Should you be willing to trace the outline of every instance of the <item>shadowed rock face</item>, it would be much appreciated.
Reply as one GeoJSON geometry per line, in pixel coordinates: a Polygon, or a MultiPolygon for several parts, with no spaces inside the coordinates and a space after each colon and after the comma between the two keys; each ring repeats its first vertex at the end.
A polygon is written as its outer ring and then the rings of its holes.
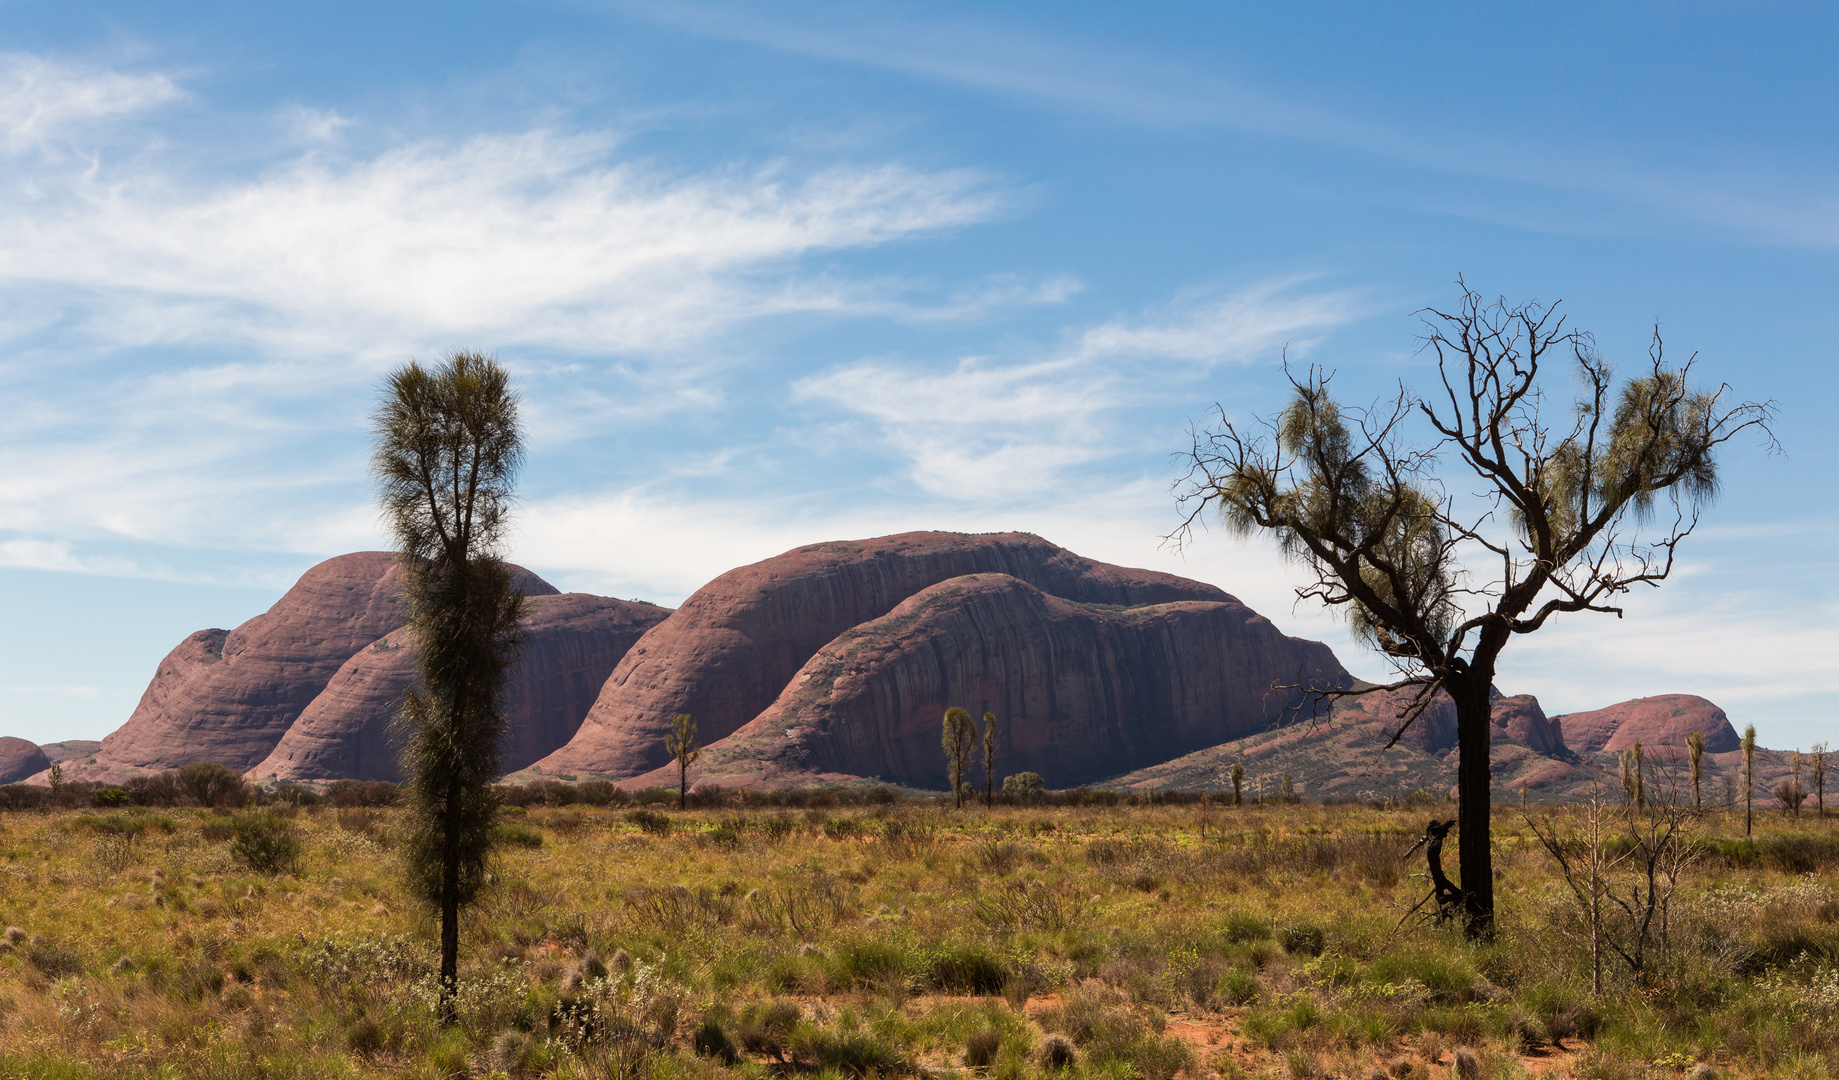
{"type": "MultiPolygon", "coordinates": [[[[1009,574],[982,574],[951,579],[922,590],[884,616],[846,631],[811,657],[769,708],[730,737],[709,745],[695,775],[711,781],[770,784],[867,775],[914,786],[949,787],[939,743],[941,716],[953,704],[998,716],[998,774],[1035,770],[1057,788],[1097,780],[1266,728],[1301,696],[1273,686],[1305,682],[1345,686],[1349,677],[1325,645],[1286,637],[1262,617],[1232,598],[1151,604],[1126,608],[1085,605],[1055,597],[1009,574]]],[[[661,774],[632,783],[674,782],[661,774]]]]}
{"type": "Polygon", "coordinates": [[[1085,559],[1028,533],[974,535],[921,532],[857,541],[814,544],[723,575],[700,590],[635,646],[616,668],[572,742],[537,764],[544,773],[631,777],[665,764],[663,737],[674,714],[689,713],[707,744],[735,731],[773,703],[805,662],[842,632],[885,615],[904,600],[936,583],[968,574],[997,572],[1025,581],[1045,593],[1077,602],[1133,606],[1187,600],[1230,600],[1215,587],[1151,571],[1125,569],[1085,559]]]}
{"type": "Polygon", "coordinates": [[[1739,750],[1742,742],[1722,709],[1706,699],[1691,695],[1676,694],[1634,699],[1589,712],[1567,714],[1553,719],[1562,729],[1565,744],[1580,752],[1621,751],[1639,741],[1646,747],[1684,749],[1689,732],[1696,731],[1703,733],[1707,753],[1716,754],[1739,750]]]}
{"type": "MultiPolygon", "coordinates": [[[[521,769],[562,746],[573,736],[618,660],[645,632],[669,615],[668,608],[583,594],[532,597],[522,628],[526,636],[517,663],[507,678],[504,706],[508,728],[502,763],[506,772],[521,769]]],[[[415,636],[400,628],[363,649],[344,663],[263,762],[250,771],[252,778],[290,780],[400,780],[396,747],[390,737],[390,722],[403,692],[417,683],[415,636]]]]}
{"type": "Polygon", "coordinates": [[[1535,696],[1527,694],[1508,697],[1496,696],[1492,706],[1492,722],[1497,730],[1496,739],[1503,733],[1509,739],[1543,756],[1552,757],[1562,756],[1567,748],[1560,725],[1546,717],[1535,696]]]}
{"type": "MultiPolygon", "coordinates": [[[[192,634],[166,657],[128,722],[104,740],[92,769],[105,772],[121,768],[175,768],[199,760],[217,761],[240,771],[259,763],[348,658],[403,624],[400,572],[390,552],[362,552],[332,558],[310,569],[270,610],[231,631],[207,630],[192,634]]],[[[551,595],[557,590],[525,571],[519,571],[526,593],[551,595]]]]}
{"type": "Polygon", "coordinates": [[[27,740],[14,737],[0,737],[0,784],[18,783],[33,775],[50,767],[52,762],[39,746],[27,740]]]}
{"type": "MultiPolygon", "coordinates": [[[[1502,696],[1497,689],[1492,692],[1491,718],[1496,742],[1504,738],[1544,756],[1565,756],[1566,741],[1556,722],[1547,719],[1534,695],[1502,696]]],[[[1411,690],[1381,691],[1340,700],[1333,708],[1334,723],[1376,723],[1388,740],[1402,721],[1398,719],[1415,696],[1411,690]]],[[[1458,725],[1454,701],[1441,691],[1405,732],[1399,742],[1438,756],[1458,746],[1458,725]]]]}

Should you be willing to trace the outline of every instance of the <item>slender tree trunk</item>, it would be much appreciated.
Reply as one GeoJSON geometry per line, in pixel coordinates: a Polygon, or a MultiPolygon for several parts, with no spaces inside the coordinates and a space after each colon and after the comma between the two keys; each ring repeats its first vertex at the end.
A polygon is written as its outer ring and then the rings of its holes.
{"type": "Polygon", "coordinates": [[[1492,938],[1494,928],[1494,907],[1491,856],[1491,704],[1489,698],[1492,679],[1472,670],[1468,677],[1450,688],[1457,710],[1459,761],[1459,863],[1468,937],[1479,939],[1492,938]]]}
{"type": "Polygon", "coordinates": [[[679,756],[680,774],[680,811],[687,810],[687,763],[679,756]]]}
{"type": "Polygon", "coordinates": [[[441,955],[439,1017],[442,1025],[451,1025],[456,1021],[455,1008],[459,938],[459,892],[460,852],[458,830],[453,824],[459,817],[460,790],[458,784],[449,782],[446,803],[448,831],[443,869],[441,907],[441,955]]]}

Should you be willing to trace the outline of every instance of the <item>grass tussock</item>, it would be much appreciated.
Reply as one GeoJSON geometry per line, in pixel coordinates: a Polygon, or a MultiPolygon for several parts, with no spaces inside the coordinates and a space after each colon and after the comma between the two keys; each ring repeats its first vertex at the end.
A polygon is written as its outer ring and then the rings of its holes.
{"type": "MultiPolygon", "coordinates": [[[[1160,1080],[1295,1076],[1520,1077],[1551,1069],[1581,1077],[1679,1076],[1707,1061],[1723,1076],[1839,1076],[1839,835],[1830,819],[1768,817],[1750,840],[1720,816],[1694,822],[1696,847],[1669,899],[1665,939],[1629,944],[1639,966],[1608,955],[1593,993],[1589,923],[1526,821],[1503,808],[1496,823],[1500,932],[1492,943],[1469,944],[1452,927],[1401,919],[1423,895],[1422,866],[1401,861],[1427,811],[1301,805],[1231,808],[1180,798],[1135,799],[1090,793],[959,812],[877,791],[765,796],[697,790],[686,813],[666,799],[584,783],[518,791],[499,830],[492,885],[464,922],[456,1026],[436,1022],[435,920],[402,889],[394,786],[347,785],[332,792],[187,797],[176,780],[121,791],[162,805],[14,798],[0,820],[0,1075],[43,1077],[616,1077],[639,1080],[977,1076],[1001,1080],[1160,1080]]],[[[1540,821],[1575,841],[1577,810],[1540,821]]]]}

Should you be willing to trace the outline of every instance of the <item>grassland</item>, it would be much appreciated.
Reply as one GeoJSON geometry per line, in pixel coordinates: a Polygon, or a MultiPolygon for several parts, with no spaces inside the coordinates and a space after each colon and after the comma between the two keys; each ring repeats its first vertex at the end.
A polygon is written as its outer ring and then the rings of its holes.
{"type": "MultiPolygon", "coordinates": [[[[1500,934],[1473,946],[1451,927],[1400,919],[1425,892],[1421,864],[1400,861],[1430,815],[1426,807],[1147,805],[966,808],[908,801],[876,806],[650,808],[537,805],[509,815],[494,886],[466,924],[458,1026],[435,1023],[434,922],[405,896],[392,854],[393,810],[301,808],[281,825],[300,842],[299,859],[265,874],[237,859],[232,817],[199,808],[21,811],[0,814],[0,1074],[8,1077],[513,1076],[673,1078],[898,1076],[1134,1080],[1223,1077],[1680,1076],[1708,1061],[1722,1076],[1828,1078],[1839,1075],[1839,848],[1827,822],[1769,814],[1746,843],[1740,815],[1692,822],[1698,842],[1641,977],[1611,956],[1602,994],[1591,993],[1589,924],[1518,811],[1497,811],[1500,934]]],[[[1584,811],[1554,810],[1556,828],[1578,836],[1584,811]]]]}

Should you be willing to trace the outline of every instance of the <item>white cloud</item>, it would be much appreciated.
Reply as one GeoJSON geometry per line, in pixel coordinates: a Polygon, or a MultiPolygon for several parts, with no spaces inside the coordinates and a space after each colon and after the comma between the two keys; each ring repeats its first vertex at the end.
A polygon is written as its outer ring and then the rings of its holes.
{"type": "MultiPolygon", "coordinates": [[[[12,407],[0,443],[0,510],[16,564],[87,568],[85,546],[111,538],[183,546],[326,550],[375,536],[374,521],[342,509],[365,474],[358,431],[376,373],[385,364],[463,344],[500,350],[515,369],[526,351],[562,358],[530,362],[531,410],[547,445],[606,428],[610,417],[644,417],[720,404],[719,369],[747,361],[749,351],[708,347],[748,321],[785,313],[857,314],[915,322],[976,319],[1007,306],[1060,302],[1077,286],[1069,280],[995,277],[928,303],[908,301],[911,284],[805,271],[806,255],[866,248],[990,219],[1009,199],[980,174],[882,163],[796,169],[787,163],[676,175],[623,160],[612,136],[546,131],[414,143],[351,159],[321,145],[256,175],[198,178],[145,126],[127,135],[143,153],[68,161],[47,153],[0,164],[0,296],[0,380],[12,407]],[[592,377],[549,377],[572,357],[592,358],[592,377]],[[77,548],[33,548],[47,536],[77,548]]],[[[28,57],[0,58],[0,140],[37,145],[181,96],[168,77],[85,71],[28,57]]],[[[277,116],[300,139],[326,141],[351,121],[332,111],[292,106],[277,116]]]]}
{"type": "Polygon", "coordinates": [[[97,70],[28,54],[0,54],[0,148],[13,155],[59,147],[68,139],[84,132],[94,123],[163,105],[183,95],[171,79],[161,73],[142,75],[109,70],[97,70]]]}
{"type": "Polygon", "coordinates": [[[1127,409],[1160,401],[1191,386],[1193,378],[1218,364],[1247,362],[1289,343],[1300,351],[1328,329],[1352,317],[1355,300],[1345,293],[1295,293],[1296,280],[1285,280],[1224,296],[1188,296],[1151,319],[1109,322],[1081,333],[1072,345],[1049,359],[1001,364],[984,357],[966,358],[947,371],[924,371],[885,360],[866,360],[797,382],[794,392],[803,399],[827,401],[876,421],[886,443],[910,461],[913,482],[934,495],[974,500],[1008,500],[1051,488],[1066,470],[1141,448],[1140,441],[1120,433],[1115,419],[1127,409]]]}
{"type": "Polygon", "coordinates": [[[0,211],[0,280],[73,309],[91,333],[112,343],[235,342],[293,354],[354,353],[375,356],[474,340],[600,352],[672,348],[759,315],[838,307],[834,289],[812,288],[775,269],[808,252],[862,247],[987,219],[1003,199],[970,172],[919,172],[896,164],[832,168],[801,175],[774,168],[672,179],[612,161],[606,138],[534,132],[401,147],[368,160],[340,164],[305,157],[260,178],[191,189],[161,175],[105,176],[40,177],[45,195],[0,211]]]}

